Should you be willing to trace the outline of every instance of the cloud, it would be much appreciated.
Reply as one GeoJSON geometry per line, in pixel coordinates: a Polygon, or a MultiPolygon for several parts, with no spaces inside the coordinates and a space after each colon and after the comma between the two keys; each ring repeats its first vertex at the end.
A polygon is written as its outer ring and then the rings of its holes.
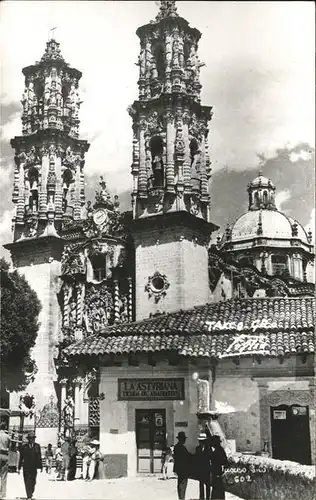
{"type": "Polygon", "coordinates": [[[304,161],[306,161],[312,158],[313,152],[312,150],[307,150],[309,151],[304,150],[300,150],[298,153],[293,151],[293,152],[290,153],[289,157],[290,161],[294,163],[301,159],[304,161]]]}
{"type": "Polygon", "coordinates": [[[310,215],[310,219],[304,228],[307,233],[310,231],[312,231],[312,241],[314,244],[315,240],[315,208],[313,208],[310,215]]]}
{"type": "Polygon", "coordinates": [[[0,220],[0,244],[2,245],[11,241],[12,237],[11,227],[12,223],[12,219],[14,215],[14,209],[10,209],[12,210],[6,210],[4,211],[0,220]]]}
{"type": "Polygon", "coordinates": [[[283,207],[282,206],[284,203],[288,201],[291,197],[291,193],[289,189],[285,189],[277,193],[275,197],[275,202],[278,209],[279,210],[281,211],[283,207]]]}

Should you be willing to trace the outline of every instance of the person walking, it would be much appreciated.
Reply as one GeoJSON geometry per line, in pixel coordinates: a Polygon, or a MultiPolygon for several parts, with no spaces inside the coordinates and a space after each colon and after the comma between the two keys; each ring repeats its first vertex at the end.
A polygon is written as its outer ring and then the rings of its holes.
{"type": "Polygon", "coordinates": [[[190,465],[190,460],[192,456],[185,447],[185,443],[187,438],[184,432],[180,431],[177,436],[178,443],[174,446],[174,471],[177,475],[177,484],[178,500],[184,500],[186,492],[188,480],[190,465]]]}
{"type": "Polygon", "coordinates": [[[42,462],[40,445],[34,441],[36,437],[34,432],[30,432],[28,435],[28,443],[22,446],[19,463],[18,470],[19,474],[22,467],[23,467],[23,475],[26,493],[28,500],[32,499],[36,483],[37,473],[38,468],[42,473],[42,462]]]}
{"type": "Polygon", "coordinates": [[[221,445],[221,439],[219,435],[214,435],[211,439],[211,445],[212,449],[211,454],[211,460],[212,482],[213,485],[212,490],[211,500],[225,500],[225,493],[223,481],[222,476],[224,472],[224,467],[228,465],[228,461],[227,456],[224,449],[221,445]]]}
{"type": "Polygon", "coordinates": [[[9,451],[10,439],[7,429],[7,424],[3,421],[0,425],[0,479],[1,483],[0,488],[0,498],[2,499],[6,498],[6,497],[8,466],[9,451]]]}
{"type": "Polygon", "coordinates": [[[46,473],[51,474],[53,459],[53,454],[52,445],[53,444],[49,443],[45,452],[45,463],[46,473]]]}
{"type": "Polygon", "coordinates": [[[210,500],[211,484],[211,465],[210,461],[211,457],[211,449],[208,442],[208,438],[206,432],[201,432],[198,437],[199,444],[196,448],[196,468],[200,479],[199,482],[199,500],[210,500]]]}

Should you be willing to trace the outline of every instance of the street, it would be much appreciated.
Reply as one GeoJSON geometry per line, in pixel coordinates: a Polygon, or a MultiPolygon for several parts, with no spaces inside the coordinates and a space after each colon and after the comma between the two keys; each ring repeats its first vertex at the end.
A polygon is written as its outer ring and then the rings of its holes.
{"type": "MultiPolygon", "coordinates": [[[[86,482],[79,479],[69,482],[56,481],[45,473],[38,473],[38,477],[34,497],[35,500],[67,500],[84,500],[88,499],[95,500],[143,500],[177,500],[176,483],[176,479],[174,478],[164,481],[158,476],[151,476],[115,479],[111,480],[95,480],[91,482],[86,482]]],[[[22,475],[15,474],[9,474],[8,481],[7,498],[11,500],[22,499],[26,498],[22,475]]],[[[198,482],[189,479],[186,497],[187,500],[198,499],[198,482]]],[[[226,492],[226,500],[238,500],[238,497],[226,492]]]]}

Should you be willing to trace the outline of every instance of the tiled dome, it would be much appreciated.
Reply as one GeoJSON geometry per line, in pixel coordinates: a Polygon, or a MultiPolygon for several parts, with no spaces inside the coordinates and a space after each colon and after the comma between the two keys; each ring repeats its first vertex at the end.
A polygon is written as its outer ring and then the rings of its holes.
{"type": "Polygon", "coordinates": [[[266,187],[274,187],[274,186],[270,179],[262,175],[260,175],[251,181],[249,185],[252,187],[266,187]]]}
{"type": "MultiPolygon", "coordinates": [[[[261,216],[262,228],[262,237],[275,238],[281,237],[282,238],[292,238],[292,232],[291,223],[288,217],[286,217],[282,212],[267,210],[263,210],[261,211],[250,211],[239,217],[232,227],[231,239],[232,241],[257,236],[258,227],[261,216]]],[[[306,241],[306,235],[304,239],[306,241]]]]}

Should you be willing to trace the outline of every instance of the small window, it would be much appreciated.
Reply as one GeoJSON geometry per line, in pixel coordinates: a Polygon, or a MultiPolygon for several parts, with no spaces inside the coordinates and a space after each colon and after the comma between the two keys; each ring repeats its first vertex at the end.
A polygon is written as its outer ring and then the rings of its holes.
{"type": "Polygon", "coordinates": [[[272,265],[272,269],[273,275],[277,275],[279,276],[288,274],[287,257],[288,256],[279,255],[275,255],[271,257],[272,265]]]}
{"type": "Polygon", "coordinates": [[[91,257],[91,263],[92,263],[94,279],[97,281],[101,281],[105,279],[106,279],[107,275],[106,264],[106,255],[102,254],[98,254],[91,257]]]}
{"type": "Polygon", "coordinates": [[[267,191],[264,191],[263,194],[263,200],[264,204],[267,204],[268,202],[268,195],[267,191]]]}

